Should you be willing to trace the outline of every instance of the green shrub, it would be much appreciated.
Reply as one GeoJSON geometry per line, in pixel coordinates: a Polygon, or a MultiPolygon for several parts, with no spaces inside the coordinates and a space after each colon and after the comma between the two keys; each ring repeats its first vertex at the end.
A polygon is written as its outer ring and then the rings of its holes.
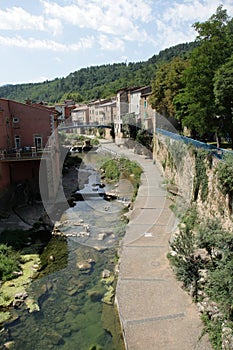
{"type": "Polygon", "coordinates": [[[224,162],[219,162],[218,167],[217,165],[216,171],[217,177],[219,181],[219,186],[222,191],[225,195],[229,193],[233,192],[233,175],[232,177],[233,171],[233,157],[231,156],[227,156],[229,157],[225,157],[224,162]]]}
{"type": "Polygon", "coordinates": [[[17,253],[10,247],[4,244],[0,244],[0,279],[3,281],[9,280],[16,276],[14,276],[13,272],[15,271],[19,271],[20,259],[20,255],[17,253]]]}
{"type": "MultiPolygon", "coordinates": [[[[192,230],[186,229],[180,229],[179,233],[176,237],[173,242],[170,243],[172,250],[175,254],[169,254],[168,257],[175,269],[176,274],[178,279],[183,282],[184,287],[188,288],[192,283],[197,290],[197,283],[199,276],[198,270],[200,269],[201,265],[201,261],[197,256],[196,258],[194,254],[195,248],[195,238],[192,230]]],[[[195,289],[194,293],[195,294],[198,292],[195,289]]]]}
{"type": "Polygon", "coordinates": [[[233,189],[233,175],[232,177],[233,171],[233,158],[232,156],[228,156],[226,157],[225,157],[223,162],[219,162],[218,167],[217,165],[216,171],[218,182],[218,186],[220,190],[221,190],[223,194],[228,196],[228,206],[231,213],[232,213],[232,209],[233,189]]]}
{"type": "Polygon", "coordinates": [[[233,321],[233,253],[229,253],[224,255],[224,257],[216,263],[216,268],[209,272],[209,277],[206,290],[211,299],[215,301],[219,304],[220,308],[224,315],[227,320],[233,321]]]}
{"type": "Polygon", "coordinates": [[[213,255],[213,250],[218,250],[222,252],[230,250],[233,243],[233,235],[230,233],[224,230],[218,220],[219,219],[209,219],[209,217],[206,221],[199,225],[197,238],[199,247],[202,248],[206,249],[207,252],[210,256],[213,255]]]}
{"type": "Polygon", "coordinates": [[[210,320],[209,316],[205,313],[203,313],[202,318],[202,320],[204,324],[204,332],[202,333],[208,333],[210,341],[212,345],[214,350],[222,350],[222,324],[223,320],[221,319],[216,319],[214,322],[210,320]]]}
{"type": "Polygon", "coordinates": [[[105,173],[105,176],[106,180],[111,180],[118,181],[119,179],[120,174],[120,170],[118,164],[117,165],[117,160],[112,159],[106,162],[101,166],[105,173]]]}

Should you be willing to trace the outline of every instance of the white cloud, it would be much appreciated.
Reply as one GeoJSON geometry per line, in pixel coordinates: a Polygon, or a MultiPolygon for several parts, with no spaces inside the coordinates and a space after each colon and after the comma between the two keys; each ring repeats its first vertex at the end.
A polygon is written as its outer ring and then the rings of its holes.
{"type": "Polygon", "coordinates": [[[163,22],[159,20],[157,22],[157,44],[160,49],[164,49],[175,45],[179,43],[183,43],[188,42],[195,40],[196,35],[195,31],[192,27],[191,24],[189,27],[183,28],[182,27],[174,29],[174,25],[168,25],[163,22]]]}
{"type": "MultiPolygon", "coordinates": [[[[217,8],[219,5],[219,0],[203,0],[205,1],[197,0],[186,0],[181,3],[176,1],[171,4],[164,9],[164,13],[161,14],[159,18],[155,20],[156,26],[156,32],[157,42],[158,46],[162,49],[181,43],[192,41],[195,39],[197,34],[192,26],[196,21],[203,22],[207,20],[215,13],[217,8]]],[[[232,0],[227,0],[224,2],[223,0],[223,8],[227,10],[229,16],[233,11],[233,5],[232,0]]]]}
{"type": "Polygon", "coordinates": [[[88,0],[90,1],[77,0],[73,3],[71,5],[61,6],[54,2],[50,2],[43,0],[41,0],[44,6],[46,15],[64,21],[80,28],[91,29],[102,33],[103,34],[109,34],[117,36],[127,40],[136,40],[140,41],[145,40],[145,36],[148,37],[145,31],[141,34],[142,31],[139,26],[140,24],[147,23],[152,20],[152,8],[149,1],[135,0],[88,0]]]}
{"type": "Polygon", "coordinates": [[[100,47],[102,50],[115,51],[124,51],[125,48],[124,41],[118,38],[110,38],[105,35],[100,35],[98,40],[100,47]]]}
{"type": "Polygon", "coordinates": [[[0,19],[1,17],[0,26],[0,30],[24,30],[28,29],[32,30],[52,32],[54,36],[55,35],[60,34],[62,30],[61,20],[55,19],[47,19],[42,16],[35,16],[29,13],[22,8],[18,7],[12,7],[5,10],[0,10],[0,19]]]}
{"type": "MultiPolygon", "coordinates": [[[[200,22],[205,21],[216,12],[217,7],[220,5],[219,0],[203,0],[205,1],[197,0],[192,1],[188,0],[182,3],[176,2],[169,8],[167,8],[162,17],[162,21],[165,23],[170,23],[174,26],[184,26],[184,24],[188,22],[194,23],[199,20],[200,22]]],[[[227,8],[228,12],[233,12],[233,5],[232,1],[225,1],[223,8],[227,8]]]]}
{"type": "Polygon", "coordinates": [[[15,47],[36,50],[34,49],[43,50],[48,50],[58,52],[75,51],[79,51],[83,49],[87,49],[92,47],[94,43],[94,38],[92,37],[81,38],[78,43],[68,45],[54,41],[50,40],[40,40],[32,38],[25,39],[19,36],[13,37],[8,37],[0,36],[0,45],[8,47],[15,47]]]}

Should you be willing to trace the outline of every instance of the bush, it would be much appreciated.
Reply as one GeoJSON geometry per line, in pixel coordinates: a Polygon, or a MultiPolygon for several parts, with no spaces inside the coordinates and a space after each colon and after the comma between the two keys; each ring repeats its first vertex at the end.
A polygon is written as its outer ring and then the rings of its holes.
{"type": "Polygon", "coordinates": [[[219,187],[224,195],[230,194],[233,193],[233,175],[232,177],[233,171],[233,157],[231,156],[227,156],[229,157],[225,157],[224,162],[219,162],[218,166],[217,167],[216,172],[219,183],[219,187]]]}
{"type": "Polygon", "coordinates": [[[10,247],[4,244],[0,244],[0,279],[3,281],[9,280],[15,277],[14,273],[12,272],[16,271],[19,271],[20,261],[20,255],[17,253],[10,247]]]}
{"type": "Polygon", "coordinates": [[[180,233],[176,236],[174,240],[170,245],[174,253],[167,255],[175,269],[175,271],[178,279],[183,282],[184,288],[189,288],[192,284],[194,288],[194,295],[198,294],[197,293],[197,282],[199,278],[199,270],[201,267],[201,260],[199,257],[195,257],[194,253],[195,249],[195,238],[193,232],[185,227],[185,229],[180,229],[180,233]]]}
{"type": "Polygon", "coordinates": [[[228,207],[231,214],[232,214],[233,207],[232,209],[233,191],[233,175],[232,177],[233,169],[233,156],[229,156],[224,158],[224,162],[220,162],[217,167],[216,172],[218,180],[218,185],[223,194],[228,196],[228,207]]]}
{"type": "Polygon", "coordinates": [[[120,170],[118,166],[117,161],[113,159],[110,160],[106,162],[101,166],[105,173],[106,180],[111,180],[118,181],[119,179],[120,174],[120,170]]]}
{"type": "Polygon", "coordinates": [[[208,219],[198,226],[198,232],[197,238],[198,242],[198,246],[201,248],[204,248],[211,257],[212,258],[220,260],[225,256],[233,252],[233,233],[224,229],[219,222],[218,219],[208,219]]]}
{"type": "Polygon", "coordinates": [[[176,274],[178,279],[183,282],[184,287],[190,289],[192,285],[193,292],[193,296],[197,298],[199,274],[199,270],[203,267],[203,262],[200,256],[195,256],[196,243],[196,238],[193,230],[196,225],[197,219],[197,214],[196,207],[191,207],[187,212],[185,216],[183,217],[182,222],[183,223],[180,227],[179,232],[174,239],[170,244],[173,252],[167,255],[175,269],[176,274]]]}

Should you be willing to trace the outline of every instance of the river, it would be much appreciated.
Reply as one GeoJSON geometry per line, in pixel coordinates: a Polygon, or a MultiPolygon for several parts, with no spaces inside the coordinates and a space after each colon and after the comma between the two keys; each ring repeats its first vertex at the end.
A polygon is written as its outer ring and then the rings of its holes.
{"type": "MultiPolygon", "coordinates": [[[[124,346],[118,316],[113,302],[114,298],[112,291],[116,283],[115,267],[118,261],[117,251],[120,238],[124,235],[125,223],[121,220],[124,203],[117,201],[108,202],[101,196],[89,196],[83,201],[77,201],[75,206],[69,209],[63,214],[59,223],[59,229],[65,236],[54,236],[46,247],[41,257],[43,261],[49,261],[38,275],[37,279],[33,280],[28,290],[29,296],[38,302],[40,311],[29,313],[25,306],[13,310],[15,321],[6,323],[1,333],[2,343],[13,342],[12,349],[23,350],[37,350],[52,349],[71,350],[75,349],[82,350],[100,349],[107,350],[123,350],[124,346]],[[89,234],[84,235],[83,231],[89,234]],[[103,302],[104,298],[108,303],[103,302]]],[[[95,170],[95,157],[100,157],[93,154],[88,157],[88,164],[85,164],[85,171],[90,171],[89,182],[84,188],[89,192],[95,189],[95,183],[100,181],[99,175],[95,170]]]]}

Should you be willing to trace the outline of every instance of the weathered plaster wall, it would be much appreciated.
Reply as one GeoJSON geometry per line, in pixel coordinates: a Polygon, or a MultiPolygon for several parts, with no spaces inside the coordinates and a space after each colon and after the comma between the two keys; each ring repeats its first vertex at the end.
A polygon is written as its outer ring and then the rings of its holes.
{"type": "Polygon", "coordinates": [[[220,160],[213,156],[208,156],[203,163],[204,171],[202,175],[198,174],[197,164],[195,152],[204,152],[200,150],[194,150],[194,148],[186,145],[180,141],[170,139],[158,133],[156,140],[156,161],[162,172],[166,180],[168,189],[174,194],[177,190],[177,195],[173,196],[175,206],[184,210],[192,203],[196,203],[200,217],[205,217],[218,218],[226,229],[232,227],[232,220],[233,218],[229,209],[229,198],[223,195],[219,188],[216,172],[216,168],[220,160]],[[206,175],[206,183],[199,186],[198,194],[195,194],[195,181],[197,181],[198,176],[202,178],[203,181],[206,175]],[[202,191],[206,191],[204,196],[202,191]]]}

